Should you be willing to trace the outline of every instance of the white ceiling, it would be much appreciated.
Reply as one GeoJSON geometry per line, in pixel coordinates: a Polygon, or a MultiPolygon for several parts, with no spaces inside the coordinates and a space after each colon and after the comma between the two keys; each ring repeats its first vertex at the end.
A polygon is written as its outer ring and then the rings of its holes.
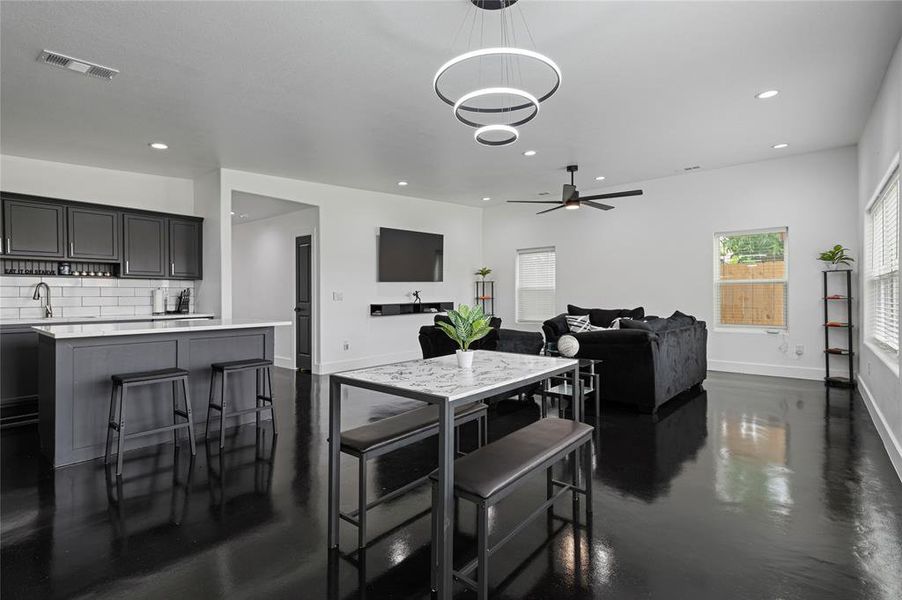
{"type": "Polygon", "coordinates": [[[431,2],[1,2],[0,7],[0,121],[0,151],[7,154],[185,177],[219,166],[361,188],[478,205],[484,195],[494,200],[534,198],[539,191],[559,192],[565,163],[579,162],[578,183],[584,195],[600,186],[593,176],[603,174],[611,185],[669,175],[693,164],[711,168],[856,143],[902,29],[902,2],[875,2],[551,2],[520,0],[538,50],[554,58],[564,73],[563,85],[513,147],[489,149],[474,145],[471,130],[456,123],[430,89],[434,70],[454,54],[451,42],[470,6],[467,0],[431,2]],[[122,70],[113,82],[101,82],[37,63],[36,58],[43,47],[122,70]],[[754,92],[773,87],[782,91],[775,100],[755,101],[754,92]],[[164,140],[171,148],[163,153],[146,147],[150,140],[164,140]],[[787,150],[774,151],[772,144],[790,142],[787,150]],[[532,159],[521,156],[526,148],[539,151],[532,159]]]}
{"type": "Polygon", "coordinates": [[[232,191],[231,204],[231,221],[233,225],[239,225],[316,207],[311,205],[240,191],[232,191]]]}

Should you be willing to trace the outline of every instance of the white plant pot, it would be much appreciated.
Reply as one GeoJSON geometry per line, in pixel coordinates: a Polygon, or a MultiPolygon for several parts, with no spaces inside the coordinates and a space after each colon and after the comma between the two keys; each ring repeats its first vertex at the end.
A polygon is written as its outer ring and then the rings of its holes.
{"type": "Polygon", "coordinates": [[[458,349],[456,353],[458,365],[461,369],[471,369],[473,361],[474,353],[471,349],[466,351],[458,349]]]}

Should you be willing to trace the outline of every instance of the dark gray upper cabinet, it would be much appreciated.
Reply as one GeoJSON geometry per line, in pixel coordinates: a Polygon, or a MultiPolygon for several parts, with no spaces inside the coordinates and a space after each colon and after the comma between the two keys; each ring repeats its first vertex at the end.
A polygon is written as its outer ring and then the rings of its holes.
{"type": "Polygon", "coordinates": [[[4,255],[43,258],[64,258],[66,253],[65,234],[65,209],[64,205],[35,201],[3,198],[4,255]]]}
{"type": "Polygon", "coordinates": [[[123,218],[123,244],[122,277],[143,277],[164,278],[168,277],[169,270],[167,258],[167,237],[166,218],[151,215],[124,213],[123,218]]]}
{"type": "Polygon", "coordinates": [[[202,223],[195,220],[169,218],[168,223],[169,276],[175,278],[202,279],[202,223]]]}
{"type": "Polygon", "coordinates": [[[120,261],[120,227],[121,219],[120,212],[93,208],[69,206],[67,210],[68,238],[68,257],[75,259],[85,259],[107,261],[120,261]]]}

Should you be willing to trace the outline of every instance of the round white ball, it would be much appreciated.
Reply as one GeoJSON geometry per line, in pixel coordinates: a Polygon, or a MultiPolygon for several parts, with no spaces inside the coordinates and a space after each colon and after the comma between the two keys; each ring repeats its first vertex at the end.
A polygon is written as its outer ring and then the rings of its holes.
{"type": "Polygon", "coordinates": [[[559,338],[557,345],[558,350],[561,355],[567,357],[573,357],[579,352],[579,342],[573,335],[564,335],[559,338]]]}

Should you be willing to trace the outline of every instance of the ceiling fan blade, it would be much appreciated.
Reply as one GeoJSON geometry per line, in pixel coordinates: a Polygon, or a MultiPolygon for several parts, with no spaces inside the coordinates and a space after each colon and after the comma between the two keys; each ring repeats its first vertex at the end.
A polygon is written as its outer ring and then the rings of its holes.
{"type": "Polygon", "coordinates": [[[616,208],[610,205],[604,204],[582,199],[580,203],[599,209],[607,211],[616,208]]]}
{"type": "Polygon", "coordinates": [[[510,203],[522,203],[545,204],[560,204],[560,201],[551,201],[553,200],[545,201],[509,201],[511,200],[505,202],[510,203]]]}
{"type": "Polygon", "coordinates": [[[644,191],[640,190],[628,190],[630,191],[617,192],[605,194],[602,194],[584,197],[581,198],[582,201],[591,200],[599,200],[642,195],[644,191]]]}
{"type": "Polygon", "coordinates": [[[562,205],[549,209],[544,210],[537,213],[535,214],[539,215],[563,208],[565,208],[565,207],[562,203],[562,205]]]}

